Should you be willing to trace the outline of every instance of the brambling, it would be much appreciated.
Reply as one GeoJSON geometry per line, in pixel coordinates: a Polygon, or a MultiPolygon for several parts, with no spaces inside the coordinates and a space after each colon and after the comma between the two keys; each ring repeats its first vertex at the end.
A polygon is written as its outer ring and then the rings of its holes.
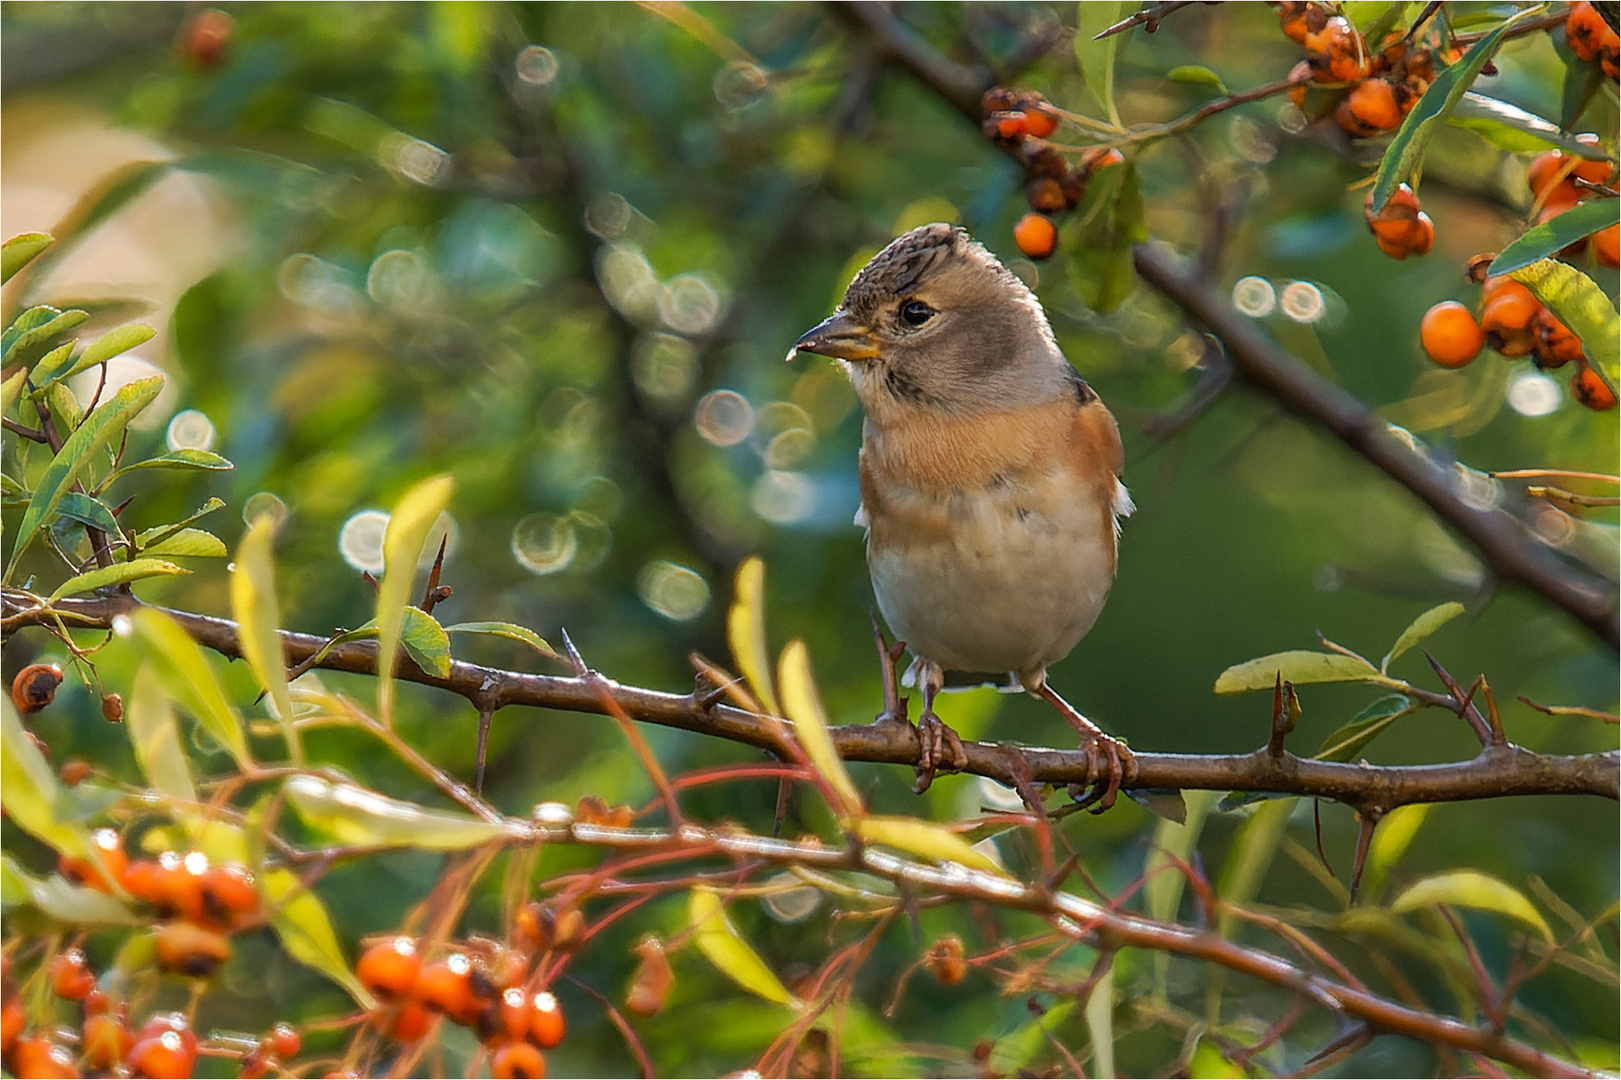
{"type": "Polygon", "coordinates": [[[1063,700],[1047,683],[1047,667],[1066,656],[1095,623],[1115,576],[1120,518],[1134,509],[1121,477],[1124,453],[1111,412],[1063,356],[1037,297],[963,229],[932,223],[906,232],[873,258],[853,279],[837,312],[796,341],[795,350],[834,357],[851,377],[865,414],[859,469],[861,504],[855,523],[865,526],[867,560],[879,610],[914,657],[905,680],[921,689],[919,791],[927,788],[937,767],[967,764],[959,737],[934,714],[935,697],[949,682],[983,683],[987,678],[1040,697],[1056,708],[1080,735],[1088,762],[1089,798],[1105,809],[1136,769],[1130,752],[1063,700]]]}

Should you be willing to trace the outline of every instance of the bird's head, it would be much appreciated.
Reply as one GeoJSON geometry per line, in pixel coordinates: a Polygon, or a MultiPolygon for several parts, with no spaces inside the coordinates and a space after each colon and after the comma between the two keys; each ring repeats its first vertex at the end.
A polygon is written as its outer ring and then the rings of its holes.
{"type": "Polygon", "coordinates": [[[965,230],[939,223],[917,227],[893,241],[857,274],[835,314],[800,338],[794,348],[842,360],[869,415],[914,407],[963,415],[1046,400],[1063,390],[1070,367],[1057,347],[1042,307],[1028,288],[965,230]]]}

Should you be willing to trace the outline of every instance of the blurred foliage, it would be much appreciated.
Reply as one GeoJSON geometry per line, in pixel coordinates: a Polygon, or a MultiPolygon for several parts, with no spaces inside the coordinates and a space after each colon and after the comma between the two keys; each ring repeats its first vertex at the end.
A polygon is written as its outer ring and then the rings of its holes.
{"type": "MultiPolygon", "coordinates": [[[[976,129],[823,7],[800,4],[244,4],[218,56],[202,49],[180,6],[149,6],[139,34],[118,4],[5,4],[5,233],[48,229],[59,241],[6,288],[7,320],[36,303],[88,311],[80,340],[135,320],[159,335],[108,368],[113,385],[158,368],[173,384],[128,439],[129,461],[190,447],[229,458],[234,470],[132,474],[108,489],[131,532],[176,523],[218,497],[226,507],[200,522],[236,551],[248,512],[282,515],[275,552],[282,626],[325,635],[372,618],[383,511],[426,476],[453,475],[441,622],[501,620],[572,638],[592,666],[625,683],[686,690],[689,650],[723,657],[732,571],[746,554],[766,560],[772,641],[807,640],[832,722],[870,721],[881,703],[866,613],[873,606],[853,517],[860,415],[844,375],[818,357],[781,362],[789,343],[830,311],[851,273],[897,232],[929,220],[959,220],[1036,287],[1066,353],[1121,418],[1137,514],[1125,526],[1118,584],[1095,630],[1054,672],[1055,685],[1106,728],[1145,750],[1231,753],[1264,742],[1269,716],[1260,698],[1214,696],[1216,675],[1247,658],[1310,644],[1314,628],[1374,656],[1423,610],[1455,599],[1466,612],[1425,644],[1458,675],[1488,674],[1514,743],[1561,754],[1612,748],[1615,732],[1580,716],[1542,716],[1514,698],[1615,710],[1616,656],[1536,596],[1498,587],[1486,566],[1410,497],[1334,440],[1239,386],[1163,441],[1141,431],[1196,381],[1202,344],[1169,304],[1140,285],[1106,315],[1089,309],[1085,259],[1029,263],[1011,242],[1024,178],[976,129]],[[64,39],[82,44],[83,65],[67,70],[16,58],[64,39]]],[[[1148,235],[1186,249],[1221,235],[1218,281],[1310,282],[1324,305],[1317,322],[1263,317],[1285,348],[1473,469],[1615,469],[1617,422],[1569,401],[1538,417],[1506,405],[1516,367],[1490,356],[1462,372],[1437,372],[1417,348],[1418,319],[1438,299],[1475,299],[1462,265],[1515,239],[1530,205],[1523,153],[1459,125],[1437,132],[1422,179],[1436,250],[1400,264],[1381,256],[1360,221],[1375,150],[1312,126],[1274,97],[1128,151],[1148,235]]],[[[1612,806],[1547,798],[1428,807],[1376,870],[1387,892],[1437,872],[1472,867],[1593,916],[1616,899],[1618,833],[1612,806]]],[[[1218,93],[1206,77],[1165,78],[1198,65],[1235,92],[1282,78],[1299,56],[1267,5],[1194,5],[1119,40],[1112,103],[1127,123],[1168,121],[1218,93]]],[[[493,718],[486,795],[511,814],[544,800],[645,804],[655,794],[616,728],[595,718],[511,708],[493,718]]],[[[1027,1047],[1023,1063],[1052,1064],[1041,1023],[1083,1042],[1088,1018],[1053,1010],[1038,1022],[1022,998],[915,982],[891,1021],[877,1015],[889,987],[875,980],[846,1020],[846,1067],[871,1072],[932,1069],[893,1040],[1027,1047]]],[[[662,1072],[707,1075],[739,1067],[781,1028],[780,1012],[737,992],[685,952],[667,1011],[640,1029],[662,1072]]],[[[209,998],[210,1022],[246,1029],[332,1014],[343,997],[264,940],[245,943],[209,998]]],[[[334,867],[319,888],[347,955],[433,887],[442,857],[414,850],[334,867]]],[[[925,37],[970,60],[1007,58],[1043,19],[1073,26],[1074,6],[916,4],[902,14],[925,37]]],[[[73,678],[31,723],[58,762],[84,758],[120,781],[138,782],[135,756],[73,678]]],[[[1591,1064],[1615,1068],[1616,996],[1557,968],[1524,995],[1591,1064]]],[[[1062,827],[1095,881],[1113,893],[1139,875],[1156,818],[1125,800],[1105,817],[1071,816],[1062,827]]],[[[401,686],[396,730],[449,774],[471,777],[476,715],[465,701],[401,686]]],[[[978,691],[944,700],[940,711],[964,736],[1069,746],[1063,721],[1033,700],[978,691]]],[[[1557,34],[1508,41],[1489,93],[1542,116],[1560,116],[1566,66],[1557,34]]],[[[307,752],[390,796],[435,805],[432,787],[351,731],[309,731],[307,752]]],[[[901,770],[856,765],[853,778],[877,811],[956,819],[980,805],[973,779],[943,777],[920,803],[901,770]]],[[[789,985],[827,952],[828,911],[789,926],[742,902],[731,913],[789,985]]],[[[554,1075],[627,1073],[635,1066],[600,1010],[564,986],[574,1034],[549,1060],[554,1075]]],[[[1397,719],[1366,754],[1388,764],[1465,759],[1476,749],[1466,726],[1427,715],[1397,719]]],[[[637,933],[681,929],[686,905],[672,900],[595,944],[576,973],[613,998],[630,976],[637,933]]],[[[1123,1000],[1154,984],[1197,1013],[1222,984],[1203,967],[1122,954],[1112,976],[1123,1000]]],[[[143,599],[209,614],[230,610],[224,561],[175,557],[195,573],[140,582],[143,599]]],[[[1304,690],[1298,746],[1316,746],[1379,697],[1367,687],[1328,685],[1304,690]]],[[[769,824],[777,785],[765,781],[691,793],[692,815],[769,824]]],[[[1058,45],[1016,79],[1065,107],[1094,109],[1071,49],[1058,45]]],[[[721,742],[650,727],[643,733],[670,774],[757,755],[721,742]]],[[[1190,839],[1208,867],[1240,866],[1259,813],[1212,813],[1190,839]]],[[[923,911],[920,937],[899,923],[880,942],[884,971],[902,970],[941,932],[976,933],[966,912],[923,911]]],[[[1428,1073],[1437,1067],[1423,1045],[1381,1037],[1341,1067],[1341,1075],[1428,1073]]],[[[1281,858],[1256,880],[1267,905],[1325,905],[1321,873],[1281,858]]],[[[1614,512],[1561,521],[1563,548],[1616,576],[1614,512]]],[[[1115,1047],[1128,1073],[1175,1058],[1176,1041],[1143,1010],[1115,1047]]],[[[556,671],[520,641],[457,638],[456,655],[499,666],[556,671]]],[[[1345,807],[1321,806],[1322,842],[1343,874],[1357,830],[1345,807]]],[[[101,682],[128,691],[140,650],[116,639],[95,658],[101,682]]],[[[1312,847],[1312,810],[1302,804],[1268,826],[1291,850],[1312,847]]],[[[5,671],[66,655],[31,633],[7,642],[5,671]]],[[[35,874],[52,866],[46,850],[8,826],[5,852],[35,874]]],[[[230,698],[244,709],[258,690],[245,664],[214,665],[230,698]]],[[[1606,83],[1577,127],[1614,135],[1616,95],[1606,83]]],[[[1225,1003],[1260,1035],[1265,996],[1246,985],[1225,1003]]],[[[1469,919],[1497,967],[1510,947],[1508,927],[1469,919]]],[[[469,925],[498,923],[498,873],[473,903],[469,925]]],[[[320,682],[371,702],[373,680],[323,674],[320,682]]],[[[809,800],[791,808],[789,829],[830,824],[809,800]]],[[[539,861],[551,875],[585,856],[552,848],[539,861]]],[[[38,546],[23,557],[22,575],[56,573],[38,546]]],[[[1427,679],[1421,656],[1406,654],[1391,674],[1427,679]]],[[[1495,7],[1448,4],[1460,26],[1495,7]]],[[[1613,299],[1616,272],[1583,264],[1613,299]]],[[[7,472],[26,465],[8,434],[7,472]]]]}

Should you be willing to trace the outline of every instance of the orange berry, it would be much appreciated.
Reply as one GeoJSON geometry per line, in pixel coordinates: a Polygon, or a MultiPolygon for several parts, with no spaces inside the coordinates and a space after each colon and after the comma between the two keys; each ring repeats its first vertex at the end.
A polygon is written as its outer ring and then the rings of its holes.
{"type": "Polygon", "coordinates": [[[57,688],[63,681],[63,672],[56,664],[34,664],[24,667],[14,678],[11,689],[12,700],[19,713],[28,714],[39,710],[52,703],[57,688]]]}
{"type": "Polygon", "coordinates": [[[1023,112],[1014,110],[1000,115],[997,119],[997,132],[1000,137],[1006,139],[1012,139],[1023,135],[1026,131],[1026,116],[1023,112]]]}
{"type": "Polygon", "coordinates": [[[66,1000],[81,1000],[96,987],[96,974],[89,968],[87,958],[82,949],[70,948],[52,957],[48,967],[48,974],[54,994],[66,1000]]]}
{"type": "Polygon", "coordinates": [[[1350,22],[1341,16],[1333,16],[1326,20],[1321,29],[1307,34],[1303,44],[1308,51],[1318,53],[1330,58],[1349,53],[1353,54],[1359,49],[1360,37],[1350,22]]]}
{"type": "Polygon", "coordinates": [[[1351,91],[1346,100],[1349,111],[1360,123],[1377,130],[1393,130],[1401,124],[1402,113],[1396,102],[1394,88],[1390,82],[1381,78],[1369,78],[1362,81],[1351,91]]]}
{"type": "Polygon", "coordinates": [[[414,940],[401,936],[376,944],[367,949],[356,965],[356,974],[361,983],[374,993],[384,996],[402,995],[412,990],[419,977],[421,963],[414,940]]]}
{"type": "Polygon", "coordinates": [[[19,999],[14,996],[9,996],[0,1007],[0,1055],[9,1058],[18,1040],[26,1026],[26,1014],[19,999]]]}
{"type": "Polygon", "coordinates": [[[966,977],[967,969],[963,944],[960,938],[953,934],[943,936],[934,943],[925,955],[924,963],[943,986],[956,986],[966,977]]]}
{"type": "Polygon", "coordinates": [[[471,984],[472,966],[468,956],[457,952],[443,961],[422,967],[415,981],[413,992],[423,1003],[448,1015],[458,1023],[470,1026],[476,1021],[483,1007],[471,984]]]}
{"type": "Polygon", "coordinates": [[[302,1041],[300,1033],[287,1023],[277,1023],[268,1034],[266,1039],[277,1056],[284,1061],[297,1056],[302,1050],[302,1041]]]}
{"type": "Polygon", "coordinates": [[[1547,309],[1542,307],[1538,312],[1534,322],[1536,365],[1544,369],[1555,369],[1573,360],[1580,361],[1583,356],[1583,347],[1580,339],[1547,309]]]}
{"type": "Polygon", "coordinates": [[[200,68],[211,69],[219,66],[223,59],[234,29],[234,21],[230,15],[215,9],[207,9],[190,16],[182,27],[177,38],[177,45],[182,55],[200,68]]]}
{"type": "Polygon", "coordinates": [[[106,695],[102,698],[102,712],[105,720],[112,723],[118,723],[123,721],[123,704],[120,694],[114,693],[106,695]]]}
{"type": "Polygon", "coordinates": [[[70,787],[76,787],[91,775],[94,771],[92,766],[82,759],[70,759],[63,764],[59,771],[59,778],[62,783],[70,787]]]}
{"type": "MultiPolygon", "coordinates": [[[[1615,166],[1607,160],[1575,157],[1577,162],[1572,171],[1573,175],[1593,183],[1607,183],[1614,174],[1615,166]]],[[[1583,133],[1575,136],[1575,141],[1583,145],[1596,148],[1600,146],[1599,136],[1592,133],[1583,133]]]]}
{"type": "Polygon", "coordinates": [[[1621,224],[1614,224],[1594,234],[1592,240],[1594,253],[1599,263],[1610,268],[1621,267],[1621,224]]]}
{"type": "Polygon", "coordinates": [[[1465,366],[1476,357],[1485,343],[1485,334],[1467,307],[1456,301],[1445,301],[1434,306],[1425,314],[1420,325],[1420,337],[1423,348],[1433,361],[1443,367],[1454,368],[1465,366]]]}
{"type": "Polygon", "coordinates": [[[1024,115],[1024,127],[1026,132],[1038,138],[1047,138],[1060,126],[1061,116],[1054,107],[1043,101],[1027,108],[1024,115]]]}
{"type": "Polygon", "coordinates": [[[47,1080],[67,1080],[81,1076],[73,1063],[73,1054],[65,1047],[56,1044],[41,1035],[19,1039],[13,1048],[8,1063],[14,1076],[47,1080]]]}
{"type": "Polygon", "coordinates": [[[102,892],[113,893],[113,881],[121,882],[127,873],[128,859],[121,846],[118,834],[112,828],[95,830],[91,837],[93,856],[87,860],[64,856],[59,861],[59,871],[64,877],[102,892]]]}
{"type": "Polygon", "coordinates": [[[121,878],[121,885],[135,898],[155,907],[161,906],[162,898],[162,880],[163,872],[156,860],[140,859],[130,863],[121,878]]]}
{"type": "Polygon", "coordinates": [[[1310,16],[1315,12],[1322,17],[1316,22],[1319,29],[1326,18],[1326,12],[1317,5],[1299,0],[1289,0],[1279,5],[1280,26],[1285,35],[1298,44],[1304,45],[1307,37],[1312,31],[1310,16]]]}
{"type": "Polygon", "coordinates": [[[497,1080],[515,1080],[519,1078],[541,1079],[546,1075],[544,1056],[539,1049],[525,1042],[512,1042],[502,1047],[494,1055],[491,1065],[491,1076],[497,1080]]]}
{"type": "Polygon", "coordinates": [[[198,1056],[198,1042],[185,1016],[179,1013],[162,1013],[153,1016],[140,1030],[126,1060],[136,1076],[152,1078],[190,1077],[198,1056]]]}
{"type": "Polygon", "coordinates": [[[1525,329],[1542,307],[1528,288],[1516,282],[1510,281],[1488,294],[1481,322],[1482,328],[1488,332],[1497,331],[1517,331],[1525,329]]]}
{"type": "Polygon", "coordinates": [[[1088,175],[1103,169],[1124,163],[1124,156],[1116,147],[1105,150],[1096,149],[1089,151],[1084,155],[1082,160],[1088,175]]]}
{"type": "Polygon", "coordinates": [[[187,976],[205,978],[210,977],[230,956],[230,946],[225,936],[212,929],[183,920],[175,920],[165,924],[156,935],[155,948],[158,964],[166,971],[187,976]]]}
{"type": "Polygon", "coordinates": [[[408,1043],[417,1041],[424,1037],[432,1021],[432,1015],[425,1005],[415,999],[408,999],[400,1004],[389,1025],[389,1036],[396,1041],[408,1043]]]}
{"type": "Polygon", "coordinates": [[[121,1019],[108,1012],[87,1017],[84,1022],[82,1031],[81,1052],[86,1064],[95,1069],[105,1071],[112,1070],[125,1061],[135,1041],[133,1034],[121,1019]]]}
{"type": "Polygon", "coordinates": [[[1563,190],[1568,189],[1571,198],[1578,194],[1561,173],[1567,159],[1557,150],[1551,150],[1535,155],[1527,169],[1527,184],[1535,197],[1552,199],[1551,193],[1556,186],[1563,190]]]}
{"type": "Polygon", "coordinates": [[[520,987],[511,987],[504,991],[499,1002],[499,1013],[500,1021],[498,1034],[510,1039],[522,1039],[527,1037],[530,1017],[530,1007],[527,993],[520,987]]]}
{"type": "Polygon", "coordinates": [[[1057,248],[1057,230],[1051,220],[1041,214],[1027,213],[1015,224],[1014,233],[1016,242],[1023,253],[1032,259],[1041,260],[1050,257],[1057,248]]]}
{"type": "Polygon", "coordinates": [[[558,1002],[554,995],[547,990],[533,995],[530,1005],[529,1033],[538,1045],[545,1049],[553,1048],[562,1042],[565,1034],[565,1021],[558,1002]]]}
{"type": "Polygon", "coordinates": [[[1583,61],[1591,61],[1600,51],[1606,33],[1610,31],[1608,25],[1588,0],[1580,0],[1571,5],[1566,23],[1567,40],[1572,51],[1583,61]]]}
{"type": "Polygon", "coordinates": [[[1027,185],[1027,202],[1033,210],[1048,214],[1058,213],[1066,209],[1067,204],[1064,191],[1058,180],[1050,177],[1038,177],[1027,185]]]}
{"type": "Polygon", "coordinates": [[[226,865],[207,869],[202,876],[201,885],[204,908],[213,923],[223,926],[234,926],[257,911],[259,897],[252,874],[241,865],[226,865]]]}
{"type": "Polygon", "coordinates": [[[1416,228],[1408,243],[1409,249],[1413,254],[1422,255],[1427,254],[1433,246],[1435,232],[1432,221],[1426,213],[1420,212],[1415,224],[1416,228]]]}
{"type": "Polygon", "coordinates": [[[1598,374],[1583,362],[1571,380],[1572,394],[1583,405],[1596,411],[1604,411],[1614,408],[1617,403],[1616,395],[1598,374]]]}
{"type": "Polygon", "coordinates": [[[1300,81],[1311,73],[1310,64],[1306,61],[1300,61],[1289,71],[1288,80],[1295,83],[1288,91],[1290,98],[1298,108],[1304,109],[1307,90],[1305,83],[1300,81]]]}

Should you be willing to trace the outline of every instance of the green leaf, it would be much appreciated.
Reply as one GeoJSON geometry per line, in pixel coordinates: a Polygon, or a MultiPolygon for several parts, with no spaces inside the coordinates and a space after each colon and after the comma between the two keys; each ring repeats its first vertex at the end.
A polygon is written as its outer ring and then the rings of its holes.
{"type": "Polygon", "coordinates": [[[85,352],[79,357],[69,375],[107,361],[148,341],[155,336],[156,330],[148,325],[136,323],[122,326],[107,332],[86,348],[85,352]]]}
{"type": "Polygon", "coordinates": [[[287,798],[308,825],[330,835],[346,846],[368,848],[408,847],[423,850],[466,850],[500,838],[521,838],[522,829],[463,814],[425,810],[413,803],[393,799],[354,784],[330,782],[307,774],[289,778],[284,789],[287,798]]]}
{"type": "Polygon", "coordinates": [[[241,768],[253,768],[254,764],[248,750],[241,720],[230,704],[215,672],[198,645],[172,618],[153,608],[141,608],[129,615],[136,639],[143,645],[165,690],[180,706],[194,717],[211,736],[231,753],[241,768]]]}
{"type": "Polygon", "coordinates": [[[228,551],[223,541],[213,534],[204,530],[182,527],[179,531],[142,549],[145,554],[175,557],[196,557],[217,558],[224,557],[228,551]]]}
{"type": "MultiPolygon", "coordinates": [[[[1291,814],[1298,803],[1298,798],[1267,800],[1250,814],[1236,834],[1223,862],[1217,882],[1217,894],[1223,903],[1241,907],[1248,904],[1257,894],[1275,855],[1291,814]]],[[[1218,932],[1224,937],[1229,937],[1237,919],[1230,911],[1223,911],[1218,918],[1218,932]]]]}
{"type": "Polygon", "coordinates": [[[1385,815],[1380,821],[1370,846],[1363,878],[1363,895],[1372,898],[1378,896],[1387,871],[1404,855],[1435,804],[1409,804],[1396,808],[1385,815]]]}
{"type": "Polygon", "coordinates": [[[1075,42],[1076,59],[1087,91],[1103,110],[1104,116],[1118,123],[1114,99],[1114,65],[1117,49],[1124,34],[1115,34],[1101,40],[1093,40],[1096,35],[1124,18],[1125,4],[1114,0],[1080,3],[1077,12],[1078,21],[1075,42]]]}
{"type": "Polygon", "coordinates": [[[7,282],[34,258],[54,242],[52,235],[41,232],[29,232],[17,235],[5,241],[0,247],[0,284],[7,282]]]}
{"type": "Polygon", "coordinates": [[[726,915],[718,892],[709,886],[695,886],[690,894],[688,918],[696,946],[714,966],[744,989],[772,1003],[798,1007],[799,1003],[752,948],[739,935],[726,915]]]}
{"type": "Polygon", "coordinates": [[[178,522],[145,530],[137,534],[133,539],[134,545],[138,551],[159,544],[170,538],[178,535],[194,522],[224,506],[224,502],[218,498],[211,496],[197,512],[178,522]]]}
{"type": "Polygon", "coordinates": [[[841,817],[859,814],[862,809],[861,799],[829,734],[827,718],[812,674],[808,649],[803,641],[793,640],[785,647],[779,661],[779,679],[785,713],[794,726],[794,734],[812,766],[833,791],[838,804],[832,808],[841,817]]]}
{"type": "Polygon", "coordinates": [[[154,558],[138,558],[125,563],[119,563],[75,576],[57,587],[48,599],[48,603],[54,603],[64,597],[88,592],[110,586],[157,576],[185,575],[191,572],[174,564],[154,558]]]}
{"type": "Polygon", "coordinates": [[[1604,292],[1590,277],[1567,264],[1550,259],[1543,259],[1521,269],[1512,271],[1509,276],[1527,286],[1539,301],[1581,339],[1584,350],[1594,369],[1604,377],[1612,391],[1616,390],[1621,372],[1621,318],[1604,292]]]}
{"type": "Polygon", "coordinates": [[[1476,44],[1457,62],[1442,70],[1399,127],[1383,155],[1372,193],[1372,208],[1376,213],[1382,210],[1397,187],[1418,172],[1430,141],[1500,45],[1505,33],[1518,22],[1536,12],[1536,8],[1527,8],[1506,20],[1476,44]]]}
{"type": "Polygon", "coordinates": [[[8,330],[7,335],[10,339],[4,350],[4,361],[8,366],[15,363],[31,363],[36,352],[53,339],[83,323],[89,317],[87,312],[77,309],[71,309],[58,313],[42,324],[12,336],[12,332],[8,330]]]}
{"type": "Polygon", "coordinates": [[[1143,205],[1136,170],[1130,162],[1106,167],[1094,174],[1075,216],[1075,224],[1066,227],[1063,243],[1070,256],[1070,274],[1078,294],[1092,310],[1106,314],[1128,298],[1136,282],[1131,246],[1147,239],[1143,205]]]}
{"type": "Polygon", "coordinates": [[[1582,202],[1543,223],[1533,226],[1505,248],[1493,261],[1488,272],[1493,275],[1509,274],[1545,258],[1551,258],[1567,246],[1621,221],[1621,199],[1601,198],[1582,202]]]}
{"type": "Polygon", "coordinates": [[[20,399],[22,390],[29,373],[26,369],[19,368],[0,385],[0,414],[9,415],[13,407],[20,399]]]}
{"type": "Polygon", "coordinates": [[[1093,1052],[1092,1075],[1106,1078],[1115,1076],[1115,1040],[1112,1020],[1115,1003],[1115,972],[1112,966],[1095,984],[1086,1003],[1084,1015],[1093,1052]]]}
{"type": "Polygon", "coordinates": [[[1342,5],[1342,10],[1368,41],[1377,44],[1398,22],[1407,6],[1405,0],[1395,0],[1391,2],[1377,2],[1373,0],[1354,0],[1342,5]]]}
{"type": "Polygon", "coordinates": [[[432,616],[415,607],[406,607],[400,640],[408,655],[422,670],[441,678],[449,675],[451,658],[447,633],[432,616]]]}
{"type": "Polygon", "coordinates": [[[37,399],[49,385],[63,377],[63,373],[69,368],[72,354],[78,342],[70,341],[41,356],[28,375],[36,389],[32,397],[37,399]]]}
{"type": "Polygon", "coordinates": [[[97,890],[76,884],[56,875],[40,879],[26,873],[8,856],[0,857],[0,892],[4,895],[7,908],[26,903],[54,921],[71,926],[90,925],[145,925],[145,917],[139,916],[117,898],[97,890]]]}
{"type": "Polygon", "coordinates": [[[1224,96],[1228,91],[1220,76],[1210,69],[1199,65],[1183,65],[1172,68],[1165,77],[1171,81],[1210,86],[1224,96]]]}
{"type": "Polygon", "coordinates": [[[404,495],[390,517],[384,540],[384,572],[377,592],[378,658],[378,699],[380,716],[385,725],[391,723],[394,685],[393,667],[411,591],[414,585],[419,557],[428,532],[448,501],[453,485],[452,477],[439,475],[417,484],[404,495]]]}
{"type": "Polygon", "coordinates": [[[355,976],[344,955],[326,908],[315,894],[309,891],[293,872],[285,869],[275,869],[264,875],[264,891],[277,913],[272,920],[272,926],[290,956],[342,986],[365,1011],[374,1008],[377,1001],[355,976]]]}
{"type": "Polygon", "coordinates": [[[182,804],[196,804],[197,797],[188,762],[181,744],[178,726],[172,704],[150,666],[143,664],[136,675],[126,711],[126,725],[136,759],[149,785],[170,799],[182,804]]]}
{"type": "Polygon", "coordinates": [[[1398,718],[1417,711],[1418,706],[1405,695],[1393,694],[1375,700],[1358,713],[1353,719],[1330,735],[1323,743],[1314,759],[1323,761],[1346,762],[1351,760],[1398,718]]]}
{"type": "Polygon", "coordinates": [[[244,656],[262,688],[269,694],[277,717],[281,722],[290,753],[295,762],[302,762],[302,754],[295,725],[293,707],[288,686],[285,655],[279,631],[280,621],[273,562],[274,522],[270,515],[260,515],[249,527],[239,545],[229,587],[232,614],[238,625],[238,635],[244,656]]]}
{"type": "Polygon", "coordinates": [[[1566,71],[1561,93],[1560,125],[1563,130],[1573,130],[1606,79],[1599,63],[1583,61],[1574,54],[1560,36],[1555,36],[1556,48],[1566,63],[1566,71]]]}
{"type": "Polygon", "coordinates": [[[1418,616],[1402,633],[1380,664],[1380,672],[1387,672],[1389,664],[1465,611],[1464,605],[1457,602],[1446,602],[1430,609],[1418,616]]]}
{"type": "Polygon", "coordinates": [[[1500,148],[1514,153],[1535,152],[1554,147],[1585,158],[1596,159],[1605,157],[1601,148],[1578,142],[1552,122],[1509,103],[1472,92],[1463,95],[1450,116],[1449,123],[1475,131],[1500,148]]]}
{"type": "Polygon", "coordinates": [[[1002,877],[1005,873],[992,859],[974,848],[961,837],[939,825],[916,818],[874,815],[861,817],[854,822],[854,831],[864,842],[883,845],[936,862],[954,863],[1002,877]]]}
{"type": "Polygon", "coordinates": [[[161,375],[132,381],[94,411],[67,439],[42,476],[17,529],[13,551],[3,579],[9,581],[23,555],[36,538],[45,519],[56,510],[58,504],[93,456],[124,430],[128,422],[151,402],[162,388],[164,380],[161,375]]]}
{"type": "Polygon", "coordinates": [[[475,621],[456,624],[444,628],[446,633],[470,633],[491,635],[509,638],[523,643],[533,648],[543,656],[555,660],[562,659],[543,638],[530,629],[513,623],[497,621],[475,621]]]}
{"type": "Polygon", "coordinates": [[[1538,931],[1545,941],[1552,943],[1554,939],[1551,929],[1542,915],[1521,892],[1496,877],[1474,870],[1459,870],[1438,874],[1419,880],[1402,892],[1390,906],[1396,913],[1405,913],[1431,905],[1442,904],[1495,912],[1515,919],[1538,931]]]}
{"type": "Polygon", "coordinates": [[[70,491],[63,496],[58,505],[56,512],[58,516],[74,520],[99,530],[116,540],[122,538],[123,534],[110,507],[91,496],[78,492],[70,491]]]}
{"type": "Polygon", "coordinates": [[[1366,661],[1336,653],[1327,653],[1305,650],[1291,650],[1262,657],[1227,668],[1217,679],[1213,691],[1218,694],[1231,694],[1259,690],[1273,690],[1280,672],[1283,679],[1298,685],[1316,683],[1351,681],[1380,681],[1381,673],[1366,661]]]}
{"type": "Polygon", "coordinates": [[[181,449],[152,458],[142,460],[120,468],[109,479],[104,487],[125,474],[144,469],[232,470],[234,466],[229,460],[212,452],[195,449],[181,449]]]}
{"type": "Polygon", "coordinates": [[[727,635],[732,654],[740,672],[759,701],[770,714],[779,716],[781,712],[772,679],[770,656],[766,637],[764,611],[764,563],[757,557],[749,557],[739,566],[735,579],[735,597],[727,617],[727,635]]]}
{"type": "Polygon", "coordinates": [[[54,809],[59,799],[60,787],[55,773],[21,723],[8,696],[0,704],[0,800],[9,821],[60,853],[82,858],[88,857],[91,845],[85,827],[58,819],[54,809]]]}

